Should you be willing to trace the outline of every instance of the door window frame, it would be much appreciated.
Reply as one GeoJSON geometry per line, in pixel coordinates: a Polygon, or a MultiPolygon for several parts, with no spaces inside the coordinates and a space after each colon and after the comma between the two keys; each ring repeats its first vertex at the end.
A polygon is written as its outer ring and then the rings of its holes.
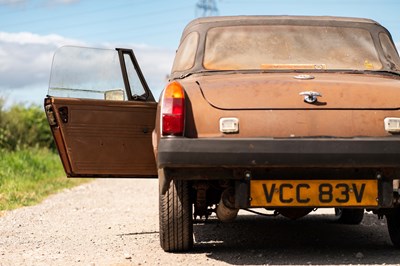
{"type": "Polygon", "coordinates": [[[122,74],[126,92],[127,92],[127,96],[129,101],[149,101],[154,102],[155,100],[149,88],[141,70],[132,49],[120,48],[115,48],[118,53],[121,69],[122,74]],[[125,55],[128,55],[131,60],[136,71],[138,77],[142,86],[145,91],[144,95],[133,95],[132,92],[127,71],[125,59],[125,55]]]}

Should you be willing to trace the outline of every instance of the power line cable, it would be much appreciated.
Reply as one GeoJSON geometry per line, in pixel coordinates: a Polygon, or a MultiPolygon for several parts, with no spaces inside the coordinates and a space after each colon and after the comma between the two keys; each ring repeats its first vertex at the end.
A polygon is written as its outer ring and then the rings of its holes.
{"type": "Polygon", "coordinates": [[[10,14],[25,13],[39,9],[47,8],[57,6],[62,6],[64,7],[68,5],[68,6],[75,5],[75,3],[71,3],[47,4],[43,1],[38,4],[32,6],[30,1],[21,0],[20,3],[0,3],[0,8],[5,8],[7,9],[2,12],[0,12],[0,14],[5,14],[6,12],[8,16],[10,14]],[[23,2],[28,2],[26,3],[21,3],[23,2]],[[30,5],[29,7],[27,6],[30,5]]]}
{"type": "MultiPolygon", "coordinates": [[[[123,7],[132,6],[132,5],[136,6],[144,4],[148,4],[152,2],[146,1],[142,1],[138,3],[132,2],[122,4],[118,5],[114,5],[110,7],[105,7],[97,9],[69,14],[64,15],[60,16],[54,16],[48,17],[32,20],[15,23],[9,24],[3,24],[2,27],[10,27],[24,25],[29,24],[33,24],[39,22],[54,21],[52,20],[63,18],[69,18],[83,15],[90,14],[98,13],[103,11],[107,11],[117,9],[119,9],[123,7]]],[[[160,1],[158,0],[152,0],[155,1],[160,1]]]]}
{"type": "Polygon", "coordinates": [[[188,23],[188,20],[184,20],[180,19],[182,20],[168,21],[170,22],[164,22],[160,25],[159,23],[155,24],[150,24],[138,26],[139,27],[120,28],[120,30],[111,30],[95,32],[90,33],[82,35],[75,36],[74,38],[80,39],[81,38],[85,37],[102,36],[106,35],[108,36],[117,34],[122,33],[132,32],[137,30],[140,29],[153,29],[157,30],[156,32],[147,30],[145,34],[135,35],[134,36],[130,35],[130,37],[143,37],[160,33],[171,34],[170,31],[164,30],[160,30],[160,27],[168,26],[168,27],[173,24],[180,23],[184,25],[187,25],[183,23],[188,23]]]}
{"type": "MultiPolygon", "coordinates": [[[[59,26],[51,28],[46,28],[46,31],[55,31],[61,29],[66,30],[64,29],[69,29],[78,27],[82,27],[90,25],[94,25],[103,23],[107,22],[107,23],[118,21],[135,18],[144,17],[161,14],[168,12],[176,11],[179,10],[186,9],[191,6],[182,6],[184,7],[170,9],[166,10],[158,10],[160,11],[152,12],[142,13],[138,15],[134,15],[130,14],[126,16],[121,16],[98,20],[85,23],[80,23],[76,24],[59,26]]],[[[152,25],[155,26],[161,26],[163,25],[159,23],[152,25]]],[[[145,26],[140,26],[141,29],[145,28],[145,26]]]]}
{"type": "MultiPolygon", "coordinates": [[[[44,1],[39,2],[39,4],[33,5],[29,5],[32,3],[32,2],[36,2],[37,4],[37,1],[31,1],[22,0],[19,2],[28,2],[26,3],[20,3],[22,4],[14,3],[15,4],[9,3],[0,3],[0,8],[4,7],[8,9],[3,11],[4,12],[0,12],[0,14],[7,13],[7,14],[24,13],[32,11],[38,9],[60,7],[64,7],[69,6],[78,5],[83,2],[81,1],[77,3],[66,3],[50,4],[48,0],[47,3],[44,1]],[[27,5],[31,6],[27,7],[27,5]],[[9,10],[12,9],[14,10],[9,10]]],[[[96,4],[98,4],[99,0],[85,0],[85,2],[89,2],[91,1],[96,4]]],[[[121,2],[121,0],[114,0],[112,3],[114,4],[117,2],[121,2]]],[[[135,4],[134,2],[128,1],[131,4],[135,4]]],[[[149,1],[142,1],[145,2],[149,3],[149,1]]],[[[159,0],[154,0],[151,2],[157,1],[159,0]]]]}

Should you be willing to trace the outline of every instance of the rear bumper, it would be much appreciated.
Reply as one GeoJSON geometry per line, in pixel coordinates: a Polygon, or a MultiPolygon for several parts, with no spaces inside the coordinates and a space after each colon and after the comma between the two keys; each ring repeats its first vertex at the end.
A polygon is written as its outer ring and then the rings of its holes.
{"type": "Polygon", "coordinates": [[[397,179],[400,174],[400,139],[394,138],[372,138],[330,139],[326,138],[304,139],[220,139],[213,138],[205,139],[167,138],[161,139],[158,146],[158,167],[163,169],[164,174],[160,180],[163,194],[167,190],[171,179],[202,180],[228,179],[235,180],[235,203],[237,208],[248,208],[250,195],[250,180],[288,180],[288,182],[293,179],[304,180],[305,185],[309,179],[333,180],[337,179],[348,180],[378,179],[378,206],[372,208],[392,208],[394,203],[393,196],[393,179],[397,179]],[[251,174],[249,178],[246,174],[251,174]]]}
{"type": "Polygon", "coordinates": [[[217,168],[288,167],[337,167],[400,168],[400,138],[366,138],[336,139],[332,138],[282,139],[259,138],[255,139],[224,139],[218,138],[198,139],[178,138],[161,138],[158,147],[158,155],[157,160],[158,168],[217,168]]]}

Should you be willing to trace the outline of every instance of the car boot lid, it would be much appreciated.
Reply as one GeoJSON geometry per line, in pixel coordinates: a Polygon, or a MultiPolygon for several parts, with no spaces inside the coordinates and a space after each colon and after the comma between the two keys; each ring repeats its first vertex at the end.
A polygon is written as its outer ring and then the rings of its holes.
{"type": "Polygon", "coordinates": [[[197,83],[205,99],[215,108],[231,110],[250,109],[400,109],[400,104],[397,98],[399,91],[398,78],[369,74],[327,73],[310,73],[306,74],[292,73],[264,73],[260,74],[239,74],[231,75],[227,74],[197,77],[197,83]]]}

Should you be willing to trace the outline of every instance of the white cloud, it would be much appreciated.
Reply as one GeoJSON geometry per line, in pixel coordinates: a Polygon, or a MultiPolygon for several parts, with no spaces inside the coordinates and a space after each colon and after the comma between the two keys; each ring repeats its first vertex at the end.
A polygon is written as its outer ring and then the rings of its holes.
{"type": "Polygon", "coordinates": [[[43,35],[39,35],[28,32],[12,33],[4,32],[0,32],[0,42],[5,43],[12,43],[20,45],[31,44],[43,44],[47,45],[51,44],[55,44],[57,45],[65,43],[70,43],[72,42],[75,43],[80,41],[71,40],[55,34],[42,36],[43,35]]]}
{"type": "Polygon", "coordinates": [[[56,35],[50,35],[42,36],[26,32],[18,33],[12,33],[0,32],[0,62],[2,62],[0,69],[0,88],[7,89],[16,89],[28,86],[34,86],[40,84],[46,84],[48,81],[48,75],[50,68],[54,51],[59,47],[63,45],[84,45],[84,43],[76,40],[69,39],[56,35]]]}
{"type": "Polygon", "coordinates": [[[21,103],[19,102],[41,104],[44,96],[46,96],[52,59],[54,53],[57,48],[63,45],[84,45],[84,43],[77,40],[69,39],[56,35],[45,35],[43,36],[27,32],[15,33],[0,32],[0,62],[2,62],[0,66],[0,97],[6,97],[8,103],[21,103]]]}
{"type": "MultiPolygon", "coordinates": [[[[58,47],[65,45],[88,46],[93,46],[78,40],[69,39],[59,35],[39,35],[26,32],[16,33],[0,32],[0,97],[6,97],[8,102],[15,103],[23,102],[41,104],[47,92],[52,60],[54,53],[58,47]]],[[[157,98],[165,84],[165,77],[170,71],[175,51],[141,45],[130,44],[126,45],[121,44],[117,45],[108,44],[104,44],[100,47],[116,48],[115,47],[133,48],[149,86],[153,91],[154,96],[157,98]]]]}

